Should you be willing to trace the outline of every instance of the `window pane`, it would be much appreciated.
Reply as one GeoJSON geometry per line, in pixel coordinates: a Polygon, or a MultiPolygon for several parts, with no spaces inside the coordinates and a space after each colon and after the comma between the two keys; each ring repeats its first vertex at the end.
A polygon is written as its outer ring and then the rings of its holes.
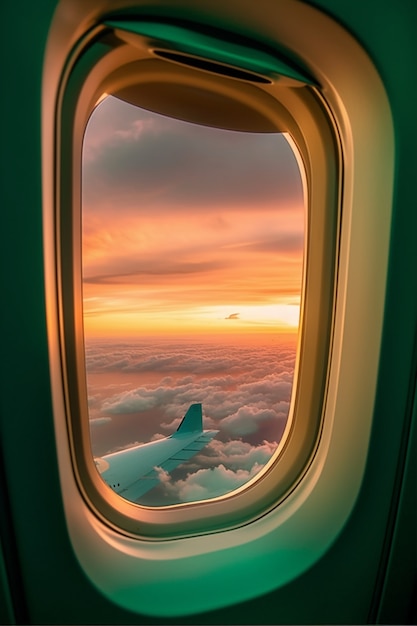
{"type": "Polygon", "coordinates": [[[82,237],[85,344],[92,454],[103,477],[121,496],[147,505],[159,506],[215,497],[236,489],[257,474],[272,456],[283,434],[288,415],[293,380],[301,293],[305,218],[301,175],[293,150],[283,134],[234,132],[199,126],[154,114],[108,96],[95,109],[86,128],[83,151],[82,237]],[[202,405],[204,434],[197,433],[200,407],[194,407],[181,431],[172,437],[190,405],[202,405]]]}

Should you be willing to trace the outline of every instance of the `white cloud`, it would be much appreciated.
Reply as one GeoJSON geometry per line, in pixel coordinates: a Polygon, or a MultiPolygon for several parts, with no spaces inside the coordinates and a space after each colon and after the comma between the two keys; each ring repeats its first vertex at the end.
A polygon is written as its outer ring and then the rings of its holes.
{"type": "Polygon", "coordinates": [[[94,427],[99,426],[106,424],[107,424],[112,421],[112,418],[108,417],[100,417],[98,418],[90,419],[90,427],[94,427]]]}
{"type": "Polygon", "coordinates": [[[257,474],[262,469],[262,465],[254,464],[251,470],[239,469],[234,471],[221,464],[213,468],[207,469],[201,469],[193,473],[188,475],[185,479],[173,482],[168,473],[160,471],[159,475],[160,479],[169,495],[174,501],[181,502],[188,502],[208,499],[223,495],[232,491],[240,487],[257,474]]]}
{"type": "MultiPolygon", "coordinates": [[[[239,439],[235,439],[224,442],[217,439],[213,439],[208,446],[201,451],[195,459],[195,464],[203,468],[215,467],[221,464],[227,468],[232,470],[243,469],[250,471],[254,465],[258,465],[263,466],[269,461],[277,446],[277,441],[263,441],[263,443],[258,445],[252,445],[239,439]]],[[[193,459],[189,465],[193,467],[193,459]]]]}

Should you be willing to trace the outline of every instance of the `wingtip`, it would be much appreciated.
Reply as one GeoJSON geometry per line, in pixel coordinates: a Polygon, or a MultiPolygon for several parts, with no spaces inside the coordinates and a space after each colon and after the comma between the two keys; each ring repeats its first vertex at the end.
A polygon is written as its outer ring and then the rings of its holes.
{"type": "Polygon", "coordinates": [[[202,425],[202,403],[194,403],[190,405],[187,411],[176,432],[179,433],[201,431],[203,430],[202,425]]]}

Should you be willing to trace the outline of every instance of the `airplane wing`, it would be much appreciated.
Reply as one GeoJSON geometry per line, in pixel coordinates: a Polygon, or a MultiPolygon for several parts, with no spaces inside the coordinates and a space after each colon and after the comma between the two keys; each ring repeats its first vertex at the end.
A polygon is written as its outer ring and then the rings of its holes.
{"type": "Polygon", "coordinates": [[[102,477],[113,490],[124,498],[134,501],[160,483],[158,473],[155,468],[161,468],[169,473],[180,464],[190,459],[211,441],[219,431],[215,430],[202,430],[202,405],[198,403],[190,406],[176,432],[167,438],[140,445],[95,459],[96,466],[102,477]]]}

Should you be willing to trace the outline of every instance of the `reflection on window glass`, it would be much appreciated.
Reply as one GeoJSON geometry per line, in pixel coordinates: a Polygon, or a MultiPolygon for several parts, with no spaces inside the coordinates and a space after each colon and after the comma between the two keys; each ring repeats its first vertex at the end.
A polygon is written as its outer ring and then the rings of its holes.
{"type": "Polygon", "coordinates": [[[304,236],[304,206],[300,172],[290,144],[282,134],[241,133],[198,126],[145,111],[109,96],[94,110],[86,130],[83,149],[82,242],[85,341],[91,444],[98,471],[110,486],[123,497],[152,507],[212,498],[235,490],[257,474],[270,459],[282,436],[288,416],[295,360],[301,291],[304,236]]]}

